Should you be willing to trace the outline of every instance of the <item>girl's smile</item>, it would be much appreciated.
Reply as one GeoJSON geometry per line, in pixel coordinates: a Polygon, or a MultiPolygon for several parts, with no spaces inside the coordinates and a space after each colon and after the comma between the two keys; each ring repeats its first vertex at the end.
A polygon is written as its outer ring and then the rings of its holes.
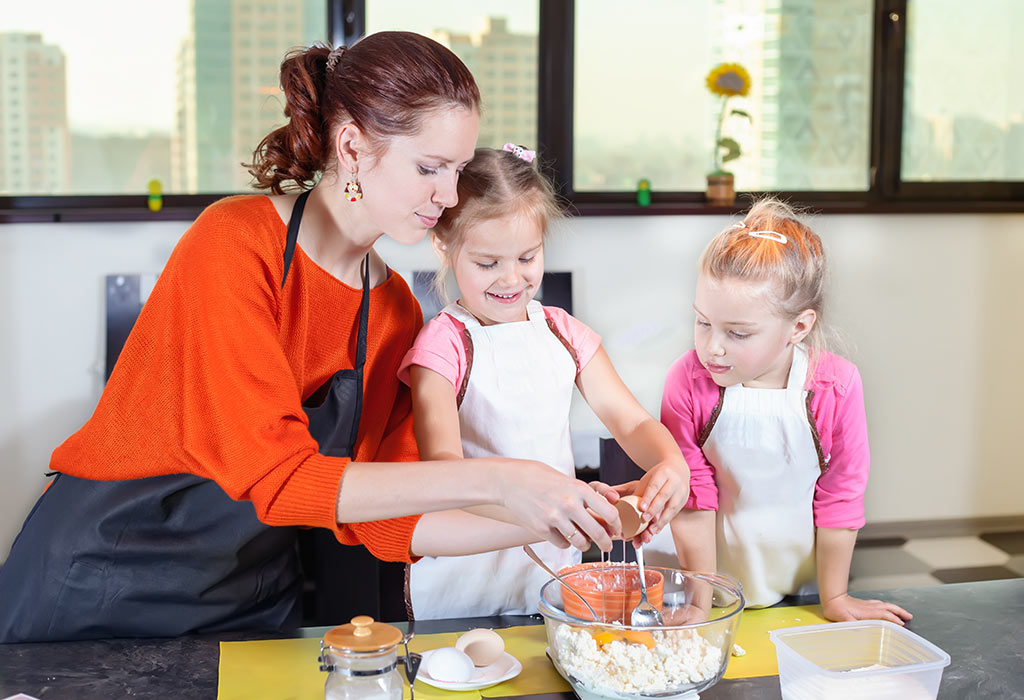
{"type": "Polygon", "coordinates": [[[485,325],[527,320],[526,306],[536,295],[542,282],[544,266],[542,229],[533,217],[510,215],[497,218],[484,220],[469,227],[452,263],[452,269],[460,294],[459,303],[485,325]]]}

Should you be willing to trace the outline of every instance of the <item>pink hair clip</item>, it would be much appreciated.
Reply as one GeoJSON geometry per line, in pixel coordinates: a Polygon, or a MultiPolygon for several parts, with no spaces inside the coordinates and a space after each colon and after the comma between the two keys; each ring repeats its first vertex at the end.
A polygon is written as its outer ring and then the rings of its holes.
{"type": "Polygon", "coordinates": [[[536,156],[536,152],[510,142],[505,144],[502,148],[503,151],[511,152],[517,157],[528,163],[532,163],[536,156]]]}

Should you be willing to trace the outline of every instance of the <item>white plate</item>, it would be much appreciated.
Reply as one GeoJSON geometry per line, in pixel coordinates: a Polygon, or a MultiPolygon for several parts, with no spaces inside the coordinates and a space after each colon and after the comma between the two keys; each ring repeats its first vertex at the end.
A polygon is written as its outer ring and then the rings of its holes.
{"type": "Polygon", "coordinates": [[[416,676],[417,681],[421,680],[427,684],[440,689],[456,691],[472,690],[486,688],[515,677],[522,671],[522,665],[516,658],[506,652],[495,662],[485,667],[475,668],[473,674],[467,682],[451,682],[434,679],[424,670],[427,660],[434,650],[429,650],[422,653],[421,671],[416,676]]]}

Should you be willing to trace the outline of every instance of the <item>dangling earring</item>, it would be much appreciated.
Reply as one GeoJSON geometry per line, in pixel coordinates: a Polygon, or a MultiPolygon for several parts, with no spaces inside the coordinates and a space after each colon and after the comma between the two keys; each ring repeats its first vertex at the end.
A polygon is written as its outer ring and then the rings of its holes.
{"type": "Polygon", "coordinates": [[[344,195],[352,204],[362,198],[362,189],[355,172],[353,172],[349,181],[344,188],[344,195]]]}

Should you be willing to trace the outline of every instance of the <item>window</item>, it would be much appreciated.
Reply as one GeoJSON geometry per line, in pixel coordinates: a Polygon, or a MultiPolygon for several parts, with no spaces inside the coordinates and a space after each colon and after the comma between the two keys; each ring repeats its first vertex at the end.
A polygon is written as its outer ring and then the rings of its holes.
{"type": "Polygon", "coordinates": [[[155,16],[151,5],[124,0],[106,3],[100,13],[94,4],[65,0],[49,3],[14,3],[0,14],[0,58],[11,67],[9,82],[22,88],[41,86],[41,91],[24,91],[22,99],[0,96],[0,195],[108,195],[145,193],[149,180],[160,179],[164,193],[225,193],[246,190],[249,177],[239,163],[250,160],[256,143],[249,134],[264,133],[283,122],[283,100],[277,87],[280,59],[290,47],[326,40],[326,0],[281,0],[264,4],[262,16],[272,20],[258,39],[240,18],[251,10],[254,0],[215,3],[204,0],[173,0],[163,3],[155,16]],[[37,124],[56,134],[52,139],[19,135],[18,124],[37,124]],[[3,163],[32,153],[40,153],[18,176],[3,163]],[[263,96],[268,86],[275,94],[270,100],[263,96]],[[251,94],[261,95],[250,107],[251,94]],[[22,66],[33,65],[31,76],[22,66]]]}
{"type": "Polygon", "coordinates": [[[776,192],[824,211],[975,209],[1024,212],[1024,98],[1015,69],[1024,56],[1014,32],[1024,25],[1024,2],[1010,0],[747,0],[638,0],[625,4],[603,0],[275,0],[174,0],[161,6],[158,32],[146,3],[111,0],[100,18],[89,3],[59,1],[5,6],[0,23],[0,221],[94,211],[90,218],[141,218],[149,179],[160,179],[166,194],[164,216],[189,219],[214,197],[246,189],[249,179],[241,166],[262,136],[283,120],[277,70],[286,49],[318,40],[349,44],[362,33],[391,29],[418,31],[448,44],[474,72],[484,97],[480,145],[499,146],[507,141],[537,146],[561,190],[581,212],[635,213],[634,190],[640,177],[651,180],[656,205],[671,211],[701,211],[722,103],[704,87],[705,75],[718,63],[739,62],[752,76],[750,93],[729,103],[750,117],[727,114],[726,130],[741,146],[742,156],[729,164],[740,190],[776,192]]]}
{"type": "Polygon", "coordinates": [[[933,0],[908,6],[902,158],[902,180],[910,182],[975,181],[1024,181],[1024,92],[1018,68],[1024,61],[1020,32],[1024,25],[1024,5],[1018,0],[975,0],[967,4],[955,0],[933,0]]]}
{"type": "Polygon", "coordinates": [[[572,184],[575,192],[633,190],[644,177],[659,191],[699,191],[705,188],[705,175],[714,169],[714,145],[720,117],[724,117],[723,132],[740,143],[742,156],[728,164],[740,190],[836,191],[869,189],[873,0],[803,3],[757,0],[698,0],[682,3],[671,0],[637,0],[626,14],[614,0],[589,0],[575,3],[575,87],[572,184]],[[749,95],[731,98],[724,116],[720,99],[709,91],[704,81],[712,67],[724,63],[739,63],[751,76],[749,95]]]}
{"type": "Polygon", "coordinates": [[[366,3],[366,33],[388,30],[412,31],[432,37],[448,47],[464,61],[476,79],[481,92],[482,106],[479,146],[500,147],[507,142],[531,145],[537,143],[537,114],[535,104],[527,101],[515,102],[503,101],[501,97],[510,92],[537,95],[536,67],[538,54],[538,6],[536,1],[524,0],[451,1],[443,3],[426,3],[421,0],[371,0],[366,3]],[[493,68],[499,61],[502,65],[500,72],[493,68]]]}

